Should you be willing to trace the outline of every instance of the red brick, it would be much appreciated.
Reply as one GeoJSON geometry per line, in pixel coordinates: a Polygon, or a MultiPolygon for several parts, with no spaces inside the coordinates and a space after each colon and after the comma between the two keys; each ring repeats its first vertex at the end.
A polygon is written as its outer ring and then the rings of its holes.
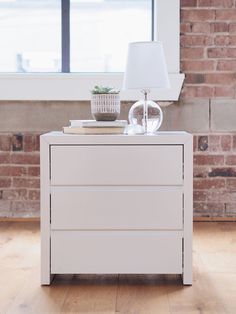
{"type": "Polygon", "coordinates": [[[35,151],[35,137],[32,135],[24,135],[23,139],[23,143],[24,151],[27,152],[31,152],[35,151]]]}
{"type": "Polygon", "coordinates": [[[216,36],[214,40],[214,44],[217,46],[226,46],[230,45],[230,41],[229,36],[224,36],[220,35],[222,36],[216,36]]]}
{"type": "Polygon", "coordinates": [[[220,20],[231,21],[229,20],[235,21],[236,11],[236,9],[232,9],[232,8],[230,9],[226,9],[216,10],[216,20],[220,20]]]}
{"type": "Polygon", "coordinates": [[[205,83],[205,78],[204,74],[198,73],[186,73],[185,79],[185,83],[190,84],[201,84],[205,83]]]}
{"type": "Polygon", "coordinates": [[[205,98],[207,97],[212,98],[214,94],[214,87],[208,86],[186,85],[186,83],[183,89],[182,94],[181,94],[183,98],[192,98],[196,97],[205,98]]]}
{"type": "Polygon", "coordinates": [[[195,33],[205,34],[206,33],[210,33],[211,29],[210,23],[204,22],[196,22],[192,24],[192,32],[195,33]]]}
{"type": "MultiPolygon", "coordinates": [[[[194,189],[199,190],[216,189],[226,188],[225,187],[225,179],[219,178],[214,178],[208,179],[202,178],[204,179],[194,179],[193,185],[194,187],[194,189]]],[[[227,180],[229,180],[228,178],[227,180]]]]}
{"type": "Polygon", "coordinates": [[[234,73],[224,73],[221,72],[217,73],[203,73],[205,74],[197,73],[188,73],[186,74],[185,83],[194,84],[203,84],[222,85],[227,85],[227,87],[230,83],[231,85],[235,82],[236,84],[236,74],[234,73]]]}
{"type": "Polygon", "coordinates": [[[22,176],[26,175],[26,168],[24,167],[15,166],[11,165],[6,165],[8,166],[0,166],[0,176],[22,176]]]}
{"type": "Polygon", "coordinates": [[[9,135],[0,135],[0,151],[10,151],[11,149],[11,136],[9,135]]]}
{"type": "Polygon", "coordinates": [[[13,187],[20,188],[39,188],[40,186],[40,182],[38,178],[36,179],[37,178],[32,179],[34,178],[13,178],[13,187]]]}
{"type": "Polygon", "coordinates": [[[11,202],[7,200],[4,200],[0,199],[0,214],[1,218],[3,217],[7,217],[7,218],[11,216],[11,202]]]}
{"type": "Polygon", "coordinates": [[[193,201],[196,202],[202,201],[206,201],[206,197],[207,193],[206,191],[196,191],[196,189],[193,193],[193,201]]]}
{"type": "Polygon", "coordinates": [[[236,83],[236,74],[234,73],[207,73],[205,74],[204,75],[204,81],[206,84],[210,84],[227,85],[231,84],[235,81],[236,83]]]}
{"type": "Polygon", "coordinates": [[[29,167],[28,170],[28,175],[30,176],[34,176],[38,177],[40,174],[40,168],[38,167],[29,167]]]}
{"type": "Polygon", "coordinates": [[[208,177],[208,171],[209,171],[207,167],[204,166],[203,168],[202,166],[200,167],[194,166],[194,169],[193,174],[194,178],[204,178],[208,177]]]}
{"type": "Polygon", "coordinates": [[[215,89],[214,96],[217,97],[223,97],[234,98],[235,94],[235,86],[216,86],[215,89]]]}
{"type": "Polygon", "coordinates": [[[11,186],[11,178],[6,178],[0,177],[0,188],[7,188],[11,186]]]}
{"type": "Polygon", "coordinates": [[[191,23],[187,22],[189,23],[181,23],[180,26],[180,32],[181,34],[185,33],[189,33],[193,30],[192,29],[191,23]]]}
{"type": "Polygon", "coordinates": [[[40,198],[40,191],[38,190],[29,190],[29,200],[39,200],[40,198]]]}
{"type": "Polygon", "coordinates": [[[236,36],[234,35],[219,35],[215,37],[214,42],[216,46],[231,46],[236,45],[236,36]]]}
{"type": "Polygon", "coordinates": [[[8,190],[3,190],[2,198],[8,200],[27,200],[28,196],[27,198],[27,190],[25,189],[10,189],[8,190]]]}
{"type": "MultiPolygon", "coordinates": [[[[194,212],[193,217],[196,218],[200,217],[201,218],[211,218],[211,213],[209,212],[203,211],[205,212],[200,211],[196,211],[194,207],[192,208],[194,208],[194,212]]],[[[192,205],[195,206],[195,204],[192,205]]]]}
{"type": "Polygon", "coordinates": [[[236,58],[236,48],[228,48],[230,47],[225,48],[221,47],[223,48],[210,48],[207,50],[207,54],[209,58],[236,58]]]}
{"type": "Polygon", "coordinates": [[[224,163],[224,156],[222,155],[195,155],[194,158],[194,164],[197,165],[223,165],[224,163]]]}
{"type": "Polygon", "coordinates": [[[236,33],[236,23],[230,23],[229,26],[229,33],[236,33]]]}
{"type": "Polygon", "coordinates": [[[234,203],[226,203],[226,215],[229,216],[235,217],[236,211],[236,202],[234,203]]]}
{"type": "Polygon", "coordinates": [[[31,135],[27,134],[25,135],[24,136],[23,144],[24,146],[24,151],[26,152],[30,152],[39,151],[39,138],[38,140],[39,136],[37,135],[31,135]]]}
{"type": "Polygon", "coordinates": [[[36,139],[35,137],[35,149],[36,151],[40,151],[40,134],[35,135],[36,139]]]}
{"type": "Polygon", "coordinates": [[[214,203],[206,202],[195,202],[194,205],[194,210],[196,211],[213,212],[224,212],[225,207],[224,204],[225,203],[213,202],[214,203]]]}
{"type": "Polygon", "coordinates": [[[180,41],[181,45],[181,47],[185,47],[202,46],[208,46],[213,45],[214,41],[212,37],[211,36],[203,35],[196,35],[189,34],[185,35],[181,35],[180,41]]]}
{"type": "Polygon", "coordinates": [[[221,136],[217,135],[210,134],[208,137],[208,150],[211,152],[217,152],[221,151],[220,141],[220,137],[221,136]]]}
{"type": "Polygon", "coordinates": [[[17,164],[39,164],[40,159],[39,158],[39,154],[37,153],[13,153],[11,157],[11,162],[17,164]]]}
{"type": "Polygon", "coordinates": [[[234,167],[212,167],[208,174],[209,177],[236,177],[236,168],[234,167]]]}
{"type": "Polygon", "coordinates": [[[229,198],[229,196],[230,192],[229,194],[226,190],[209,190],[211,191],[206,191],[206,198],[208,202],[221,202],[225,203],[229,198]]]}
{"type": "Polygon", "coordinates": [[[231,165],[236,166],[236,155],[228,155],[230,156],[226,156],[226,163],[225,161],[226,165],[231,165]]]}
{"type": "Polygon", "coordinates": [[[209,9],[200,9],[188,10],[182,9],[181,12],[181,21],[187,21],[191,22],[198,21],[202,22],[205,21],[211,21],[215,19],[215,10],[209,9]]]}
{"type": "Polygon", "coordinates": [[[39,212],[40,208],[40,205],[38,201],[30,201],[32,202],[26,201],[12,201],[12,210],[15,211],[22,211],[28,213],[27,217],[32,215],[32,212],[39,212]]]}
{"type": "Polygon", "coordinates": [[[233,150],[236,150],[236,135],[233,135],[233,150]]]}
{"type": "Polygon", "coordinates": [[[236,178],[228,178],[226,181],[226,187],[229,191],[230,190],[236,191],[236,178]]]}
{"type": "Polygon", "coordinates": [[[204,48],[200,47],[192,47],[186,48],[182,47],[181,50],[181,59],[200,59],[204,57],[204,48]]]}
{"type": "Polygon", "coordinates": [[[236,60],[219,60],[217,66],[217,70],[224,71],[231,71],[235,72],[236,70],[236,60]]]}
{"type": "Polygon", "coordinates": [[[210,24],[210,29],[212,33],[221,33],[223,32],[228,33],[229,31],[229,27],[228,23],[224,22],[215,22],[210,24]]]}
{"type": "Polygon", "coordinates": [[[0,152],[0,164],[6,164],[10,163],[10,153],[4,152],[0,152]]]}
{"type": "Polygon", "coordinates": [[[182,71],[193,71],[202,73],[204,71],[210,71],[214,70],[214,63],[216,63],[212,60],[198,60],[190,61],[192,60],[188,60],[186,61],[182,61],[181,63],[181,67],[182,71]]]}
{"type": "Polygon", "coordinates": [[[234,0],[198,0],[198,6],[200,7],[221,8],[229,8],[234,7],[234,0]]]}
{"type": "Polygon", "coordinates": [[[227,57],[227,55],[228,53],[226,48],[208,48],[207,50],[207,54],[208,58],[222,58],[227,57]]]}
{"type": "Polygon", "coordinates": [[[197,0],[181,0],[180,5],[181,3],[181,7],[196,7],[197,5],[197,0]]]}

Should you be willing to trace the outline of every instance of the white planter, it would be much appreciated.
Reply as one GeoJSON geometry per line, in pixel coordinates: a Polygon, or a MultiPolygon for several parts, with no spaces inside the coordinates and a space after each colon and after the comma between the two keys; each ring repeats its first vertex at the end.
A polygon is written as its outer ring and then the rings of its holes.
{"type": "Polygon", "coordinates": [[[113,121],[117,119],[120,113],[120,95],[118,94],[92,94],[91,101],[91,113],[95,120],[100,121],[113,121]]]}

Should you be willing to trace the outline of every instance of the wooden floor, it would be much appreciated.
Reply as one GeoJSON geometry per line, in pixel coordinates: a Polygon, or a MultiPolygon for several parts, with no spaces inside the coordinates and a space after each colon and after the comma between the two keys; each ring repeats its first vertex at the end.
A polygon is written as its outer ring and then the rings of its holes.
{"type": "Polygon", "coordinates": [[[39,224],[35,222],[25,223],[21,222],[15,223],[5,222],[0,224],[0,314],[9,314],[28,313],[35,314],[58,313],[104,313],[161,314],[176,313],[183,314],[202,313],[213,314],[236,313],[236,223],[211,223],[194,223],[194,281],[193,286],[183,287],[179,276],[147,275],[127,275],[87,276],[83,275],[69,276],[56,276],[51,287],[41,287],[39,280],[39,261],[40,257],[39,242],[39,224]]]}

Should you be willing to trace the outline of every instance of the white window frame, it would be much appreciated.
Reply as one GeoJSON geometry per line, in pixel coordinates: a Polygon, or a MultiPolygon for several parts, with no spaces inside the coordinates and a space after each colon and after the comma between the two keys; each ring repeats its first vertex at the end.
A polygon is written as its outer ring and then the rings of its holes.
{"type": "MultiPolygon", "coordinates": [[[[123,73],[2,73],[0,76],[0,100],[62,100],[73,101],[75,100],[82,101],[90,99],[90,91],[94,85],[108,85],[116,88],[121,89],[123,78],[123,73]]],[[[167,90],[151,90],[150,98],[155,100],[166,101],[174,101],[178,100],[184,79],[184,74],[180,73],[180,0],[154,0],[154,39],[162,41],[164,47],[167,63],[170,80],[171,88],[167,90]]],[[[135,100],[139,99],[141,95],[138,90],[129,90],[125,91],[121,90],[121,99],[125,101],[135,100]]]]}

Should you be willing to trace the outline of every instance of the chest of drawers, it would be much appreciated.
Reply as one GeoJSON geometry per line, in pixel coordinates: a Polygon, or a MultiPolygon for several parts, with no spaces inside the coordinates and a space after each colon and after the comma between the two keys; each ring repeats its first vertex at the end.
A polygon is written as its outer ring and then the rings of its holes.
{"type": "Polygon", "coordinates": [[[51,132],[41,136],[40,141],[41,173],[41,284],[49,285],[54,274],[82,273],[177,274],[182,274],[184,284],[192,284],[192,136],[185,132],[162,132],[152,136],[102,135],[66,135],[60,132],[51,132]]]}

